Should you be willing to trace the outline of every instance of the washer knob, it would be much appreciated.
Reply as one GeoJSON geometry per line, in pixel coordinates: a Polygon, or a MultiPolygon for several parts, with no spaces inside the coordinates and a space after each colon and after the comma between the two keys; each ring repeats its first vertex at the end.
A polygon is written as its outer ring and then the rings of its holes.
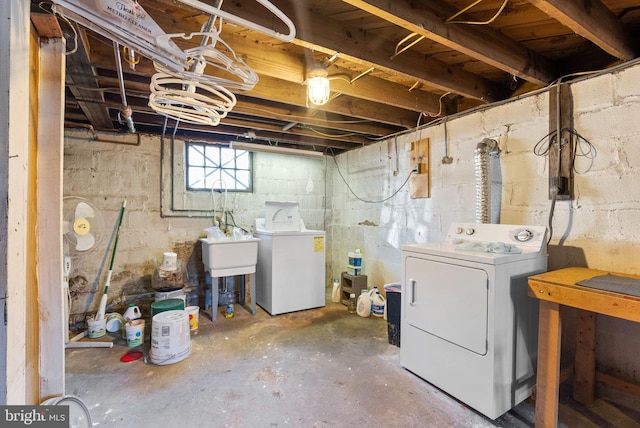
{"type": "Polygon", "coordinates": [[[525,242],[531,240],[533,237],[533,233],[529,230],[525,229],[520,231],[516,234],[516,240],[520,242],[525,242]]]}
{"type": "Polygon", "coordinates": [[[475,233],[475,229],[471,228],[473,227],[468,227],[465,231],[466,234],[469,235],[473,235],[475,233]]]}
{"type": "Polygon", "coordinates": [[[455,231],[456,234],[460,234],[463,233],[464,229],[460,226],[458,226],[455,231]]]}

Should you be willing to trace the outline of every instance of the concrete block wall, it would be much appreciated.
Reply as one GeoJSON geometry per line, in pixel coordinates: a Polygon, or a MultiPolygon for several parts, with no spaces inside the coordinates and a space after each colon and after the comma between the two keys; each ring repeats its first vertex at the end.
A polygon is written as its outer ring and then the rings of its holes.
{"type": "MultiPolygon", "coordinates": [[[[255,193],[230,196],[237,223],[251,227],[254,218],[262,216],[265,200],[298,200],[306,226],[327,231],[327,286],[346,269],[348,252],[361,248],[370,286],[400,281],[402,244],[443,240],[451,221],[475,221],[474,149],[483,138],[497,139],[501,150],[492,187],[498,200],[492,217],[503,223],[547,225],[549,214],[548,181],[549,159],[534,153],[535,146],[549,131],[549,93],[543,91],[501,104],[481,109],[420,130],[405,134],[322,161],[259,153],[255,155],[255,193]],[[431,199],[410,199],[406,182],[410,169],[410,142],[427,137],[431,143],[431,199]],[[442,163],[444,155],[453,158],[452,164],[442,163]]],[[[640,65],[571,83],[574,106],[574,128],[598,150],[593,160],[583,156],[576,157],[575,200],[556,203],[548,269],[576,266],[639,274],[640,185],[640,150],[635,142],[640,134],[640,65]]],[[[159,139],[144,136],[139,147],[92,142],[86,134],[65,141],[65,194],[87,197],[103,211],[107,228],[111,228],[123,197],[127,196],[128,206],[109,296],[122,296],[148,290],[154,258],[159,259],[164,251],[175,250],[185,260],[198,255],[196,239],[211,222],[209,218],[162,218],[159,213],[160,171],[159,139]]],[[[628,381],[639,383],[640,363],[632,358],[640,352],[640,328],[614,319],[602,319],[599,326],[598,362],[628,381]]],[[[101,251],[75,262],[75,274],[85,274],[89,287],[104,255],[101,251]]],[[[96,309],[101,287],[77,297],[72,312],[81,313],[96,309]]]]}
{"type": "MultiPolygon", "coordinates": [[[[84,198],[99,210],[104,220],[101,240],[94,250],[86,253],[68,252],[72,257],[70,289],[73,293],[70,319],[80,327],[86,314],[96,313],[105,282],[111,255],[110,243],[123,199],[127,202],[111,280],[107,310],[122,311],[126,304],[153,300],[154,294],[152,276],[165,251],[176,252],[189,276],[184,283],[193,288],[204,286],[204,275],[198,238],[206,235],[204,229],[212,225],[211,217],[162,217],[160,204],[161,180],[161,161],[160,138],[152,136],[142,136],[139,145],[116,144],[95,141],[88,132],[68,129],[65,134],[64,177],[64,195],[84,198]]],[[[236,224],[248,230],[253,230],[255,217],[264,217],[264,201],[299,201],[301,215],[308,229],[325,229],[325,211],[324,160],[319,160],[260,153],[254,153],[254,192],[250,194],[228,192],[226,209],[232,211],[236,224]]],[[[222,203],[216,198],[215,204],[222,203]]]]}
{"type": "MultiPolygon", "coordinates": [[[[549,158],[534,154],[534,147],[549,131],[549,94],[546,90],[501,104],[480,109],[436,125],[402,135],[337,157],[344,178],[355,194],[370,200],[383,199],[390,194],[389,189],[400,186],[409,169],[409,142],[429,137],[431,145],[431,199],[409,199],[406,187],[393,198],[382,203],[365,203],[353,197],[340,175],[329,169],[333,188],[331,206],[334,214],[329,228],[337,238],[331,242],[335,262],[331,269],[336,276],[346,263],[346,253],[354,248],[362,248],[369,285],[379,285],[400,280],[401,271],[400,258],[402,244],[442,240],[452,221],[475,221],[474,148],[484,137],[498,140],[501,151],[492,189],[499,193],[497,218],[502,223],[547,225],[551,203],[548,196],[549,158]],[[454,158],[451,164],[441,163],[445,154],[454,158]],[[396,163],[400,165],[399,175],[393,176],[396,163]],[[398,146],[399,160],[395,160],[395,142],[398,146]]],[[[607,271],[640,274],[640,185],[640,150],[637,143],[640,133],[640,65],[629,64],[626,68],[570,83],[574,106],[574,129],[592,144],[597,153],[594,159],[579,155],[590,150],[584,141],[579,147],[575,163],[575,201],[557,201],[553,218],[553,235],[549,249],[549,270],[572,266],[584,266],[607,271]]],[[[599,367],[628,381],[640,384],[640,362],[636,357],[640,351],[640,326],[602,316],[599,320],[597,356],[599,367]]],[[[562,342],[571,350],[572,340],[562,342]]]]}

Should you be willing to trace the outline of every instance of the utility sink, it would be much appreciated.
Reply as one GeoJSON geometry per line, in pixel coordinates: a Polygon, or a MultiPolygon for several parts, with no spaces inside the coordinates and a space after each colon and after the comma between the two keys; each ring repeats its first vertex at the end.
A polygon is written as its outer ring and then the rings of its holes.
{"type": "Polygon", "coordinates": [[[206,270],[210,272],[212,277],[218,277],[239,275],[254,272],[257,261],[258,243],[260,238],[253,238],[234,240],[220,240],[205,238],[200,238],[202,245],[202,259],[206,270]]]}
{"type": "Polygon", "coordinates": [[[220,240],[205,238],[200,238],[202,245],[202,258],[205,269],[210,275],[212,279],[211,297],[211,317],[212,321],[216,321],[219,296],[218,293],[218,283],[213,279],[230,276],[243,275],[241,295],[242,303],[245,308],[246,280],[246,275],[250,275],[250,286],[251,306],[250,311],[254,316],[256,313],[256,289],[255,274],[256,270],[258,246],[259,238],[253,238],[234,240],[220,240]]]}

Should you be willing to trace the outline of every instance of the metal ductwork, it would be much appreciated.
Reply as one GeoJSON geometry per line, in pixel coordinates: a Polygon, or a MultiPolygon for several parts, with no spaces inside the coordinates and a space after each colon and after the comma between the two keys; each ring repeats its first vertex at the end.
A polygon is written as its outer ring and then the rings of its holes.
{"type": "Polygon", "coordinates": [[[490,154],[498,155],[500,151],[496,140],[485,138],[477,145],[474,154],[476,188],[476,223],[490,223],[491,219],[491,193],[490,154]]]}

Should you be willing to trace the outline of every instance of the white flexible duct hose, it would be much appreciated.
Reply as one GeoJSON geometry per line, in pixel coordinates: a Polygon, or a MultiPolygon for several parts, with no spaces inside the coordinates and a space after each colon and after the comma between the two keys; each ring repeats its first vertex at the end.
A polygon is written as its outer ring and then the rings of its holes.
{"type": "Polygon", "coordinates": [[[475,176],[476,192],[476,223],[490,223],[491,217],[491,195],[490,191],[491,183],[489,156],[492,153],[499,153],[498,143],[492,139],[485,138],[478,144],[474,153],[475,176]]]}

